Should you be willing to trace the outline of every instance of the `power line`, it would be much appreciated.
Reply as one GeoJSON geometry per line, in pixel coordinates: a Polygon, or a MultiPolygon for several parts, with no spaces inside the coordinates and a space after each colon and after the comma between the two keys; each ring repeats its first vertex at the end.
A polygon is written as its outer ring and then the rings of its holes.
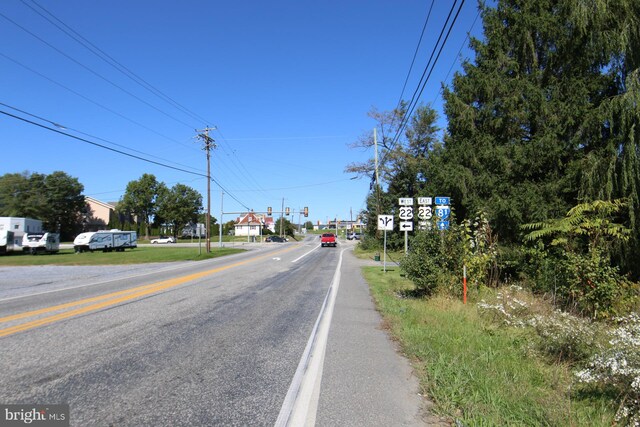
{"type": "Polygon", "coordinates": [[[10,113],[0,109],[0,113],[32,125],[57,133],[95,146],[133,158],[167,168],[207,178],[207,176],[203,174],[186,170],[148,159],[106,146],[68,133],[60,130],[49,127],[10,113]]]}
{"type": "Polygon", "coordinates": [[[57,52],[61,55],[83,68],[92,74],[128,95],[151,108],[171,119],[190,128],[194,128],[191,125],[177,118],[146,101],[107,78],[83,64],[34,33],[0,12],[0,16],[44,44],[57,52]]]}
{"type": "MultiPolygon", "coordinates": [[[[460,58],[461,53],[466,43],[469,39],[469,35],[470,35],[475,25],[480,14],[480,10],[479,9],[473,21],[471,26],[470,26],[465,38],[460,47],[450,67],[444,80],[445,84],[448,80],[451,73],[456,63],[460,58]]],[[[439,95],[443,93],[442,87],[432,102],[433,105],[439,95]]]]}
{"type": "Polygon", "coordinates": [[[380,164],[384,164],[389,154],[395,147],[404,129],[408,123],[415,108],[430,78],[445,45],[455,24],[465,2],[465,0],[462,0],[454,17],[450,24],[449,23],[452,14],[459,0],[455,0],[451,8],[437,40],[435,44],[423,73],[409,104],[407,111],[400,124],[390,144],[388,149],[382,157],[380,164]],[[440,42],[445,31],[447,32],[441,44],[440,42]],[[439,43],[441,45],[438,50],[439,43]],[[448,31],[446,26],[449,26],[448,31]]]}
{"type": "Polygon", "coordinates": [[[183,165],[157,156],[128,147],[124,145],[113,142],[103,138],[92,135],[65,125],[60,124],[51,120],[36,115],[20,109],[4,103],[0,102],[0,105],[4,106],[13,110],[32,117],[45,122],[49,123],[56,127],[60,129],[64,129],[73,131],[82,135],[114,145],[143,155],[148,156],[184,167],[192,169],[197,170],[197,169],[187,165],[183,165]]]}
{"type": "Polygon", "coordinates": [[[405,81],[398,101],[396,109],[398,109],[402,101],[403,96],[410,76],[423,38],[432,10],[435,0],[432,0],[425,22],[422,29],[421,34],[416,47],[405,81]]]}
{"type": "Polygon", "coordinates": [[[0,56],[29,71],[73,94],[127,121],[136,125],[161,137],[170,141],[191,149],[194,147],[187,146],[178,141],[163,134],[114,110],[98,102],[93,100],[82,94],[54,80],[39,72],[16,60],[0,52],[0,56]]]}
{"type": "Polygon", "coordinates": [[[245,204],[227,190],[224,187],[219,181],[214,178],[201,173],[190,171],[145,158],[140,156],[135,155],[119,150],[67,133],[57,129],[52,128],[22,117],[17,116],[1,109],[0,114],[3,114],[7,116],[55,133],[83,142],[132,158],[163,167],[175,170],[189,174],[210,179],[213,182],[222,190],[241,205],[247,209],[249,209],[245,204]]]}
{"type": "Polygon", "coordinates": [[[159,98],[198,121],[206,122],[208,121],[185,107],[170,97],[138,75],[100,48],[79,33],[34,0],[30,1],[49,16],[54,19],[53,20],[22,0],[21,2],[61,31],[111,66],[159,98]],[[53,21],[57,21],[60,25],[53,21]]]}

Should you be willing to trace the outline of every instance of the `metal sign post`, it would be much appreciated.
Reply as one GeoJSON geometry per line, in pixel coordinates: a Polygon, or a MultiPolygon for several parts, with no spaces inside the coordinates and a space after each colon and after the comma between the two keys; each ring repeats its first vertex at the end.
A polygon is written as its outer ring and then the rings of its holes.
{"type": "Polygon", "coordinates": [[[393,230],[393,215],[378,215],[378,230],[384,230],[384,237],[383,258],[384,256],[383,265],[383,270],[386,274],[386,256],[387,234],[387,230],[393,230]]]}

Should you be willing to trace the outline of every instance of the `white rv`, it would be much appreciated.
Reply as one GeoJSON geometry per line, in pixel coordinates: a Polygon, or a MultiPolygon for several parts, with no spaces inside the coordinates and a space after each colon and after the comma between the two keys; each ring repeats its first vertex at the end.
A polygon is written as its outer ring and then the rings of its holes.
{"type": "Polygon", "coordinates": [[[0,254],[5,254],[14,251],[14,232],[6,230],[2,230],[0,233],[0,254]]]}
{"type": "Polygon", "coordinates": [[[80,233],[74,240],[74,249],[76,253],[98,250],[105,252],[116,251],[124,251],[125,248],[137,248],[137,233],[134,231],[108,230],[102,231],[80,233]]]}
{"type": "Polygon", "coordinates": [[[38,233],[28,233],[24,234],[22,242],[22,248],[24,252],[28,252],[32,254],[41,253],[55,253],[59,251],[60,247],[59,233],[41,232],[38,233]]]}

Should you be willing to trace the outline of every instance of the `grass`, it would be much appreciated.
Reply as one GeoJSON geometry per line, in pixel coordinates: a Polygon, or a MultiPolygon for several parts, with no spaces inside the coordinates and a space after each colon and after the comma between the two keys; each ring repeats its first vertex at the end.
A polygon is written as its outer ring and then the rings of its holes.
{"type": "Polygon", "coordinates": [[[464,305],[460,302],[441,297],[423,299],[407,297],[415,287],[397,271],[382,273],[379,267],[366,267],[364,272],[377,305],[392,335],[412,362],[421,384],[422,390],[435,404],[435,410],[439,415],[459,420],[465,426],[607,426],[614,425],[614,411],[607,400],[587,397],[577,398],[571,391],[572,376],[568,366],[548,364],[528,350],[527,339],[522,330],[498,329],[487,324],[479,315],[473,304],[464,305]]]}
{"type": "Polygon", "coordinates": [[[0,256],[0,266],[22,266],[45,265],[115,265],[183,261],[199,261],[242,252],[242,249],[213,247],[208,255],[203,246],[201,255],[198,248],[193,248],[164,246],[162,247],[140,247],[122,252],[89,252],[77,254],[71,249],[63,249],[56,254],[31,255],[18,253],[0,256]]]}

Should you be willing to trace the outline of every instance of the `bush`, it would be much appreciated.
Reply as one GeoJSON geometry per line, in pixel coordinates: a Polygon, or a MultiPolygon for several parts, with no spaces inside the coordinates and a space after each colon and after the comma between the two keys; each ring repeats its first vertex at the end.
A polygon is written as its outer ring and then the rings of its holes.
{"type": "Polygon", "coordinates": [[[616,420],[631,426],[640,426],[640,317],[637,313],[625,317],[614,319],[618,326],[610,332],[609,347],[591,358],[586,368],[576,373],[577,382],[588,387],[611,388],[617,392],[620,404],[616,416],[616,420]]]}
{"type": "Polygon", "coordinates": [[[486,318],[501,325],[519,328],[532,328],[536,333],[536,338],[533,343],[537,352],[545,357],[555,361],[574,363],[582,361],[589,357],[599,348],[598,339],[600,329],[598,325],[585,319],[556,310],[551,310],[547,305],[540,302],[532,302],[533,298],[520,287],[516,286],[510,286],[497,293],[489,302],[482,300],[477,305],[479,312],[486,318]]]}
{"type": "Polygon", "coordinates": [[[419,233],[412,239],[410,252],[400,261],[400,269],[415,283],[417,292],[429,296],[439,293],[445,293],[457,297],[461,296],[462,290],[460,285],[462,276],[462,268],[464,260],[465,242],[463,231],[459,226],[453,225],[449,231],[429,230],[419,233]]]}

